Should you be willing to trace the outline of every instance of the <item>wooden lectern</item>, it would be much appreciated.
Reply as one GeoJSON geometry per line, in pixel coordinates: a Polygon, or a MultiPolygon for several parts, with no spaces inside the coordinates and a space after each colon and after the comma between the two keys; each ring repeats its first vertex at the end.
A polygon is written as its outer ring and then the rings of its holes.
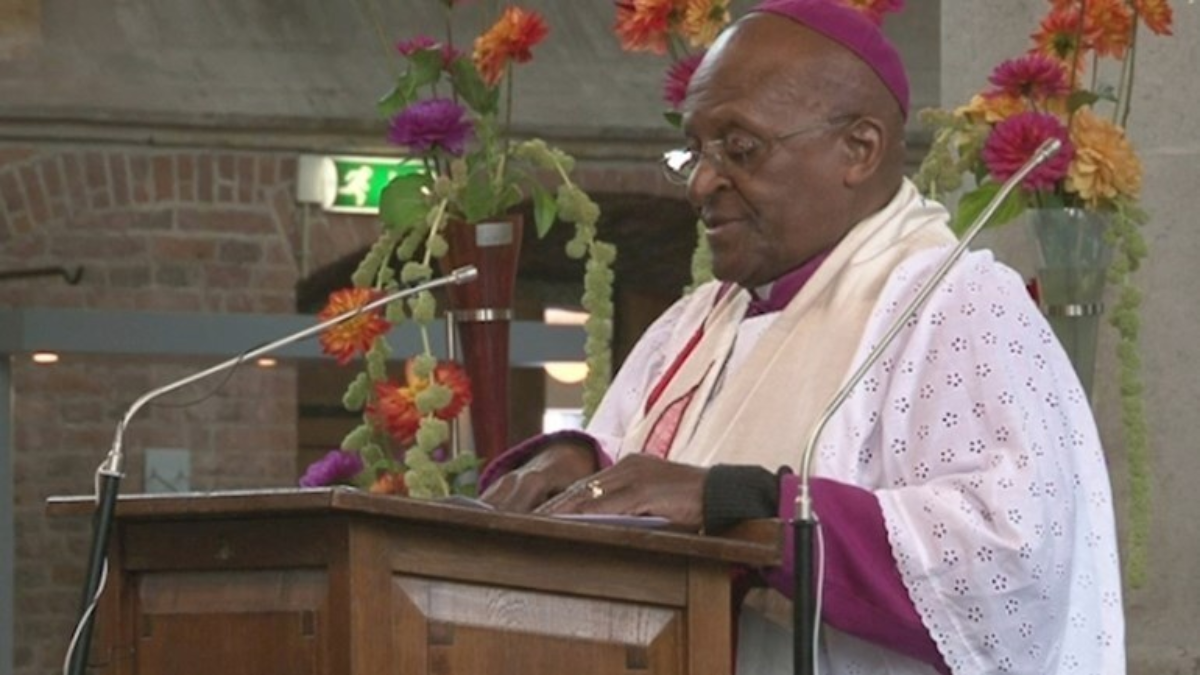
{"type": "MultiPolygon", "coordinates": [[[[758,566],[779,564],[779,525],[774,522],[749,523],[734,540],[497,512],[333,488],[329,489],[125,496],[119,500],[109,558],[110,568],[93,638],[92,671],[109,675],[411,675],[579,675],[646,674],[729,675],[731,668],[730,567],[736,564],[758,566]]],[[[48,508],[52,515],[90,514],[89,498],[54,498],[48,508]]]]}

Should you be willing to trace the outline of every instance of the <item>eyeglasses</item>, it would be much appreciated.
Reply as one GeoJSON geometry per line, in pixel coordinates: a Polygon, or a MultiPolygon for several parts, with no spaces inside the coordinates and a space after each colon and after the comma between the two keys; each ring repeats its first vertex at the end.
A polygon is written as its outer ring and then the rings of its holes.
{"type": "Polygon", "coordinates": [[[765,139],[761,139],[747,132],[735,131],[722,138],[704,142],[697,148],[683,148],[666,151],[661,160],[661,167],[668,182],[681,185],[687,185],[698,168],[702,159],[707,159],[716,171],[725,172],[731,167],[748,174],[757,169],[781,142],[798,136],[840,128],[858,119],[858,115],[842,115],[765,139]]]}

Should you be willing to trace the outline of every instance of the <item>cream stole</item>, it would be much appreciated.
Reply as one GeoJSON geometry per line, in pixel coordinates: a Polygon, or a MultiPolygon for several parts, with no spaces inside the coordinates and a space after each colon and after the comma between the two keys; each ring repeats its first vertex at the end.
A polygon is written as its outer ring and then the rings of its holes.
{"type": "Polygon", "coordinates": [[[851,229],[789,305],[780,313],[736,372],[723,372],[748,302],[748,293],[743,288],[717,299],[719,283],[700,289],[665,348],[668,354],[678,354],[703,316],[706,332],[649,412],[642,407],[621,444],[620,456],[641,451],[655,421],[671,403],[697,386],[695,395],[680,423],[668,459],[707,467],[717,463],[759,464],[772,470],[783,464],[796,466],[812,426],[848,375],[875,304],[895,267],[918,250],[955,243],[955,237],[946,225],[947,213],[940,204],[925,201],[907,179],[888,206],[851,229]],[[720,397],[712,398],[713,389],[722,378],[720,397]]]}

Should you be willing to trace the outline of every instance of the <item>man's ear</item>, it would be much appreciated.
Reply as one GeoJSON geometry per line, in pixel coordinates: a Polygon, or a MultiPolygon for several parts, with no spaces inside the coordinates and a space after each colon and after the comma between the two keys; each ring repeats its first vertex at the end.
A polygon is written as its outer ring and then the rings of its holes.
{"type": "Polygon", "coordinates": [[[853,188],[866,183],[878,170],[884,159],[889,135],[883,122],[873,117],[861,117],[853,122],[843,133],[843,144],[847,165],[843,179],[846,187],[853,188]]]}

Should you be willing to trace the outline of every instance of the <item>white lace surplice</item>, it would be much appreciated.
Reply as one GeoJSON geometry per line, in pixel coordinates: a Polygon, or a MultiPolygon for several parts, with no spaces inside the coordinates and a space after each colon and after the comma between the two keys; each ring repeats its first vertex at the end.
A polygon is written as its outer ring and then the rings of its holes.
{"type": "MultiPolygon", "coordinates": [[[[815,473],[872,490],[880,500],[894,557],[909,594],[949,666],[956,673],[1124,673],[1123,621],[1111,498],[1103,453],[1087,402],[1068,361],[1016,275],[983,251],[963,258],[911,328],[907,328],[830,423],[819,445],[815,473]]],[[[685,297],[650,328],[629,357],[588,429],[614,453],[637,410],[673,356],[664,348],[671,333],[693,327],[676,325],[688,302],[685,297]]],[[[823,673],[931,673],[932,668],[847,635],[826,629],[821,649],[823,673]]],[[[947,252],[944,247],[916,254],[891,274],[853,361],[859,363],[947,252]]],[[[750,650],[778,663],[748,665],[739,672],[790,672],[788,632],[768,628],[764,634],[743,635],[742,647],[757,639],[773,644],[750,650]]],[[[777,315],[767,315],[743,321],[726,368],[737,369],[777,315]]],[[[776,465],[796,466],[805,438],[778,443],[776,465]]],[[[821,358],[819,348],[795,358],[821,358]]]]}

